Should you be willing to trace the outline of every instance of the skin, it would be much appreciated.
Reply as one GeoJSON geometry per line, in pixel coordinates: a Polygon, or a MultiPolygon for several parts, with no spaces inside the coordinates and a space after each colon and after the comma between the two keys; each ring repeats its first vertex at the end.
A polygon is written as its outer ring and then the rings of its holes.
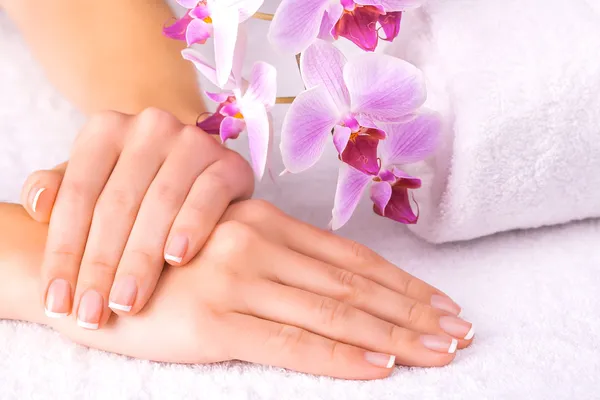
{"type": "Polygon", "coordinates": [[[455,340],[459,349],[471,343],[463,339],[472,325],[455,317],[461,309],[441,292],[398,269],[368,249],[292,219],[265,202],[241,201],[253,191],[249,166],[236,154],[223,148],[192,126],[204,108],[191,65],[180,58],[182,44],[163,38],[159,30],[173,15],[162,1],[105,0],[39,2],[32,0],[0,0],[21,31],[53,83],[91,118],[76,141],[69,161],[53,170],[34,173],[25,184],[22,201],[33,220],[19,206],[0,204],[0,318],[25,320],[48,325],[81,344],[138,358],[181,363],[204,363],[237,359],[343,378],[372,379],[388,376],[391,355],[398,364],[416,366],[443,366],[454,360],[448,350],[455,340]],[[116,277],[134,276],[139,289],[131,310],[110,312],[107,306],[116,277]],[[70,284],[66,315],[55,320],[44,314],[49,284],[59,278],[70,284]],[[82,295],[91,291],[100,294],[99,330],[82,329],[77,325],[82,295]],[[178,265],[188,264],[184,269],[165,265],[163,256],[174,231],[187,233],[190,249],[178,265]]]}
{"type": "Polygon", "coordinates": [[[47,233],[47,227],[30,219],[24,210],[14,205],[0,205],[0,318],[25,320],[45,324],[81,344],[138,358],[177,363],[209,363],[233,359],[278,366],[302,372],[351,379],[377,379],[386,377],[392,372],[387,363],[393,354],[396,364],[423,367],[444,366],[456,357],[439,346],[434,350],[424,345],[433,338],[448,347],[455,338],[460,349],[472,342],[451,335],[442,328],[449,319],[457,319],[453,314],[430,306],[432,297],[444,294],[391,264],[367,248],[293,219],[266,202],[251,200],[231,206],[200,252],[186,268],[167,267],[148,306],[135,316],[112,316],[103,330],[79,330],[73,316],[56,319],[47,319],[33,297],[42,280],[39,266],[47,233]]]}
{"type": "Polygon", "coordinates": [[[46,172],[35,173],[28,181],[22,199],[38,221],[47,222],[53,209],[48,245],[42,264],[43,283],[40,292],[41,301],[51,314],[80,313],[83,327],[98,329],[105,324],[111,313],[109,306],[113,295],[113,305],[134,314],[142,309],[152,294],[164,262],[184,266],[195,256],[231,201],[249,197],[253,193],[254,179],[248,164],[237,154],[222,147],[216,140],[192,126],[205,110],[192,64],[182,59],[180,52],[185,44],[163,37],[161,28],[175,18],[164,1],[109,0],[57,0],[50,2],[27,0],[0,0],[1,4],[19,28],[50,79],[69,99],[91,117],[73,147],[69,162],[56,167],[56,172],[65,172],[61,193],[57,193],[59,182],[43,179],[46,172]],[[197,223],[192,227],[185,222],[192,216],[197,223]]]}

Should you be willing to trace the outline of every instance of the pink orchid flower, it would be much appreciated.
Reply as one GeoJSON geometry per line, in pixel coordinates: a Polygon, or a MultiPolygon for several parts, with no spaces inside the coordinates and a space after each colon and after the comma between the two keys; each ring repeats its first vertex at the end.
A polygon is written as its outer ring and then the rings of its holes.
{"type": "Polygon", "coordinates": [[[419,7],[424,0],[283,0],[276,13],[270,28],[270,40],[277,47],[296,54],[300,53],[310,46],[317,37],[327,40],[337,39],[341,36],[350,40],[366,51],[374,51],[377,46],[379,37],[379,26],[385,32],[385,40],[391,41],[398,35],[400,24],[401,14],[404,10],[419,7]]]}
{"type": "Polygon", "coordinates": [[[368,175],[376,174],[379,170],[377,146],[386,136],[385,129],[379,129],[380,123],[401,122],[412,118],[416,110],[424,103],[426,96],[424,80],[421,72],[411,64],[391,56],[375,54],[364,54],[348,62],[340,51],[330,43],[318,40],[301,55],[301,73],[307,89],[298,96],[291,106],[283,122],[281,137],[281,151],[286,170],[293,173],[302,172],[315,164],[322,154],[329,137],[333,136],[333,142],[342,160],[368,175]]]}
{"type": "MultiPolygon", "coordinates": [[[[204,120],[197,123],[199,127],[211,134],[219,134],[223,142],[236,138],[245,130],[248,134],[251,162],[257,178],[261,179],[265,171],[271,139],[271,126],[269,112],[275,104],[277,85],[276,81],[277,73],[274,67],[264,62],[255,63],[251,72],[249,81],[238,79],[236,71],[230,75],[225,85],[226,90],[221,93],[206,93],[209,98],[219,104],[216,112],[204,120]]],[[[200,57],[195,50],[187,49],[182,51],[182,55],[187,60],[191,61],[206,78],[213,83],[217,83],[217,71],[200,57]]]]}
{"type": "Polygon", "coordinates": [[[371,184],[370,197],[374,204],[374,211],[380,215],[405,224],[413,224],[417,222],[419,216],[413,211],[409,190],[421,188],[421,180],[408,174],[400,168],[404,165],[413,163],[423,160],[431,154],[435,149],[441,128],[440,119],[436,113],[424,110],[419,112],[412,120],[403,123],[387,124],[384,128],[388,134],[379,147],[379,161],[381,166],[376,174],[368,174],[360,171],[347,163],[342,163],[340,168],[337,187],[332,214],[331,228],[335,230],[345,225],[352,215],[358,204],[366,188],[371,184]]]}
{"type": "Polygon", "coordinates": [[[176,0],[180,5],[188,9],[184,16],[171,25],[163,29],[164,34],[172,39],[185,40],[189,46],[197,43],[204,44],[210,36],[214,38],[215,58],[218,86],[222,87],[227,81],[232,69],[235,48],[238,35],[239,24],[247,20],[258,11],[265,0],[176,0]]]}

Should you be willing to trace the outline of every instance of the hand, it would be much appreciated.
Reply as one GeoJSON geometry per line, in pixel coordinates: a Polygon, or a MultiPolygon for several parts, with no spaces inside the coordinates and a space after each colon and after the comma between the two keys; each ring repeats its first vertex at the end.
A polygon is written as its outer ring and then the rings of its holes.
{"type": "Polygon", "coordinates": [[[77,315],[79,326],[95,330],[109,319],[111,309],[120,314],[135,314],[142,309],[154,291],[165,261],[172,265],[185,265],[196,255],[231,202],[252,195],[254,182],[251,168],[240,155],[227,149],[195,126],[185,126],[168,113],[154,109],[148,109],[135,116],[106,111],[92,117],[75,141],[69,162],[51,171],[39,171],[31,175],[24,186],[22,198],[25,207],[33,218],[42,222],[51,221],[42,269],[42,293],[48,317],[61,317],[73,312],[77,315]]]}
{"type": "Polygon", "coordinates": [[[209,363],[235,359],[282,367],[302,372],[352,379],[376,379],[388,376],[394,363],[407,366],[430,367],[446,365],[454,359],[456,349],[468,346],[473,336],[473,325],[455,316],[461,309],[446,295],[389,263],[367,248],[295,220],[264,201],[249,200],[231,206],[203,249],[187,268],[167,268],[148,307],[136,317],[111,319],[106,329],[94,332],[73,329],[67,320],[54,321],[56,327],[80,343],[135,357],[168,362],[209,363]]]}

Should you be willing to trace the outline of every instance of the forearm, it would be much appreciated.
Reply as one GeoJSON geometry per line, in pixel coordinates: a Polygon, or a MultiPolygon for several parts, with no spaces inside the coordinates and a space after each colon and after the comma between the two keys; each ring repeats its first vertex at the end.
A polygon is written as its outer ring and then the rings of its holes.
{"type": "Polygon", "coordinates": [[[186,123],[193,123],[199,113],[205,110],[197,85],[196,76],[191,64],[181,58],[180,51],[184,48],[184,44],[162,36],[162,27],[174,16],[163,0],[54,0],[49,2],[33,0],[0,0],[2,4],[23,33],[33,52],[45,69],[51,81],[85,113],[108,109],[134,114],[151,105],[173,113],[186,123]]]}

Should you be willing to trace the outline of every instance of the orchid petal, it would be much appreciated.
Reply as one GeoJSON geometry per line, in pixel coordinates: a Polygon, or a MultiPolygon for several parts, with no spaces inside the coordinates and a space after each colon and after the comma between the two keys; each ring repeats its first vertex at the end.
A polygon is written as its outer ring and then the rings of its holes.
{"type": "Polygon", "coordinates": [[[333,31],[335,26],[342,16],[344,11],[344,7],[340,3],[334,2],[335,3],[330,3],[326,11],[322,20],[318,37],[321,39],[331,42],[334,38],[333,35],[333,31]]]}
{"type": "Polygon", "coordinates": [[[196,43],[205,43],[211,34],[211,26],[202,20],[198,19],[192,19],[187,28],[186,33],[186,40],[188,47],[196,43]]]}
{"type": "Polygon", "coordinates": [[[187,8],[188,9],[192,9],[196,7],[198,5],[199,1],[200,0],[177,0],[177,3],[183,7],[187,8]]]}
{"type": "Polygon", "coordinates": [[[208,7],[202,5],[194,8],[189,12],[189,15],[194,18],[203,20],[204,19],[210,16],[210,11],[208,7]]]}
{"type": "MultiPolygon", "coordinates": [[[[399,11],[404,11],[406,10],[420,7],[424,2],[424,0],[377,0],[378,3],[383,7],[386,12],[399,11]]],[[[356,0],[357,4],[358,3],[365,0],[356,0]]]]}
{"type": "Polygon", "coordinates": [[[380,169],[379,160],[377,156],[377,148],[380,140],[369,135],[359,135],[349,141],[344,151],[341,155],[342,161],[352,166],[358,170],[366,174],[375,176],[378,175],[380,169]]]}
{"type": "Polygon", "coordinates": [[[409,196],[408,189],[401,187],[393,186],[391,197],[384,211],[376,206],[375,206],[373,211],[380,215],[405,224],[415,224],[418,220],[418,215],[414,213],[409,196]]]}
{"type": "Polygon", "coordinates": [[[247,102],[241,106],[247,131],[250,150],[251,163],[256,176],[260,180],[264,174],[266,164],[268,155],[270,139],[270,127],[268,114],[266,109],[263,104],[247,102]]]}
{"type": "Polygon", "coordinates": [[[392,196],[392,186],[387,182],[373,182],[370,188],[370,197],[374,204],[375,208],[381,211],[381,215],[385,216],[385,210],[392,196]]]}
{"type": "Polygon", "coordinates": [[[350,128],[338,125],[334,126],[333,140],[334,144],[337,150],[340,155],[344,152],[349,141],[352,131],[350,128]]]}
{"type": "Polygon", "coordinates": [[[215,135],[220,134],[221,125],[225,117],[221,114],[217,112],[209,116],[203,120],[196,123],[196,125],[201,129],[208,134],[215,135]]]}
{"type": "Polygon", "coordinates": [[[333,33],[335,38],[341,36],[351,41],[365,51],[374,52],[377,46],[379,38],[379,34],[377,28],[377,23],[382,13],[373,7],[358,7],[352,12],[348,13],[344,13],[335,28],[333,33]]]}
{"type": "Polygon", "coordinates": [[[255,101],[261,103],[269,109],[275,105],[277,88],[277,71],[273,66],[264,62],[258,62],[254,64],[251,74],[249,86],[244,96],[245,101],[255,101]]]}
{"type": "Polygon", "coordinates": [[[388,41],[393,41],[399,34],[402,15],[402,12],[391,12],[380,16],[379,21],[381,27],[385,34],[385,38],[382,39],[388,41]]]}
{"type": "Polygon", "coordinates": [[[392,172],[396,179],[394,186],[398,186],[409,189],[417,189],[422,186],[422,182],[420,178],[415,177],[403,171],[396,167],[392,167],[392,172]]]}
{"type": "Polygon", "coordinates": [[[423,111],[410,121],[397,124],[386,124],[383,128],[387,134],[387,139],[381,142],[380,153],[383,165],[388,166],[388,165],[407,164],[420,161],[431,155],[437,146],[441,128],[441,119],[437,113],[429,111],[423,111]]]}
{"type": "Polygon", "coordinates": [[[318,36],[323,17],[330,0],[283,0],[277,10],[270,26],[269,37],[271,43],[281,50],[287,53],[297,54],[303,52],[318,36]]]}
{"type": "Polygon", "coordinates": [[[337,186],[332,214],[331,229],[336,230],[340,228],[348,222],[356,208],[361,198],[364,191],[371,180],[371,177],[362,173],[349,165],[342,163],[340,167],[337,186]]]}
{"type": "Polygon", "coordinates": [[[240,107],[236,102],[232,102],[224,105],[220,108],[220,113],[225,116],[233,117],[237,117],[241,112],[240,107]]]}
{"type": "Polygon", "coordinates": [[[216,7],[212,11],[212,19],[215,54],[217,84],[221,87],[225,86],[232,72],[234,55],[238,32],[239,16],[224,7],[216,7]]]}
{"type": "Polygon", "coordinates": [[[214,93],[206,91],[205,90],[205,95],[211,100],[217,103],[224,103],[229,97],[229,95],[225,93],[214,93]]]}
{"type": "Polygon", "coordinates": [[[246,24],[238,25],[238,33],[234,51],[231,75],[236,89],[244,87],[244,81],[242,73],[246,56],[248,36],[247,33],[247,28],[246,24]]]}
{"type": "Polygon", "coordinates": [[[301,93],[291,105],[283,121],[280,146],[284,164],[287,170],[293,173],[302,172],[315,164],[323,153],[327,140],[340,117],[336,108],[325,88],[318,86],[301,93]]]}
{"type": "Polygon", "coordinates": [[[344,67],[347,61],[343,53],[332,44],[326,42],[318,39],[314,44],[309,47],[301,56],[301,74],[307,88],[310,88],[321,85],[325,87],[339,110],[343,113],[350,109],[350,96],[343,77],[344,67]]]}
{"type": "Polygon", "coordinates": [[[186,40],[186,33],[188,26],[192,20],[190,16],[186,14],[181,18],[177,20],[172,24],[168,26],[163,26],[163,34],[168,37],[172,39],[179,40],[186,40]]]}
{"type": "Polygon", "coordinates": [[[384,7],[381,5],[382,1],[380,0],[353,0],[350,2],[363,6],[371,6],[376,8],[376,9],[382,13],[386,12],[385,11],[384,7]]]}
{"type": "Polygon", "coordinates": [[[238,118],[230,117],[225,117],[221,123],[220,128],[220,138],[224,144],[228,139],[234,139],[238,138],[240,133],[243,131],[246,126],[244,120],[238,118]]]}
{"type": "Polygon", "coordinates": [[[422,72],[410,63],[391,56],[376,54],[364,54],[347,63],[344,69],[344,78],[350,94],[353,113],[367,113],[371,118],[381,121],[392,121],[400,119],[405,115],[413,111],[422,105],[426,98],[425,84],[422,72]]]}
{"type": "MultiPolygon", "coordinates": [[[[217,85],[217,79],[216,72],[215,68],[205,61],[199,52],[193,49],[189,48],[188,49],[184,49],[181,53],[184,59],[191,61],[200,72],[206,78],[215,85],[217,85]]],[[[231,75],[224,88],[232,88],[236,85],[231,75]]]]}

